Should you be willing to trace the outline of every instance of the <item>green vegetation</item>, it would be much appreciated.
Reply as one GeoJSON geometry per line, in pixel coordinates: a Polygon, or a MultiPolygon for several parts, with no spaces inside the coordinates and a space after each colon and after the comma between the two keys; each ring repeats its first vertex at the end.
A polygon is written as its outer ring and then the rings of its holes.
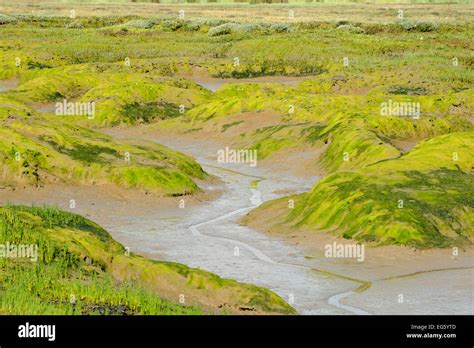
{"type": "Polygon", "coordinates": [[[204,179],[206,174],[199,165],[189,157],[156,143],[141,141],[115,141],[109,136],[78,126],[72,125],[64,119],[70,116],[42,116],[33,110],[11,99],[0,98],[0,163],[2,184],[13,185],[20,183],[38,185],[56,182],[95,185],[110,183],[123,187],[144,189],[163,195],[182,195],[192,193],[199,190],[193,179],[204,179]]]}
{"type": "MultiPolygon", "coordinates": [[[[174,196],[199,192],[195,181],[208,176],[193,159],[154,142],[138,140],[116,140],[102,133],[100,128],[142,126],[171,134],[216,134],[237,147],[258,150],[258,160],[270,160],[295,150],[317,150],[313,162],[328,174],[306,193],[268,202],[252,212],[246,219],[263,219],[267,227],[321,232],[374,245],[404,245],[420,248],[463,246],[472,243],[474,202],[473,158],[474,62],[472,55],[473,7],[450,6],[451,12],[425,11],[411,5],[405,20],[399,21],[395,7],[348,5],[350,14],[341,17],[340,7],[299,4],[295,20],[287,20],[288,4],[275,7],[252,5],[258,13],[248,15],[249,4],[242,4],[204,19],[194,5],[184,19],[176,18],[176,6],[159,18],[144,4],[144,16],[130,15],[125,5],[124,15],[66,17],[60,10],[57,16],[18,15],[7,5],[8,15],[0,15],[0,80],[18,81],[18,85],[0,93],[0,185],[14,187],[60,183],[87,185],[109,184],[174,196]],[[55,115],[52,111],[61,102],[95,103],[94,117],[55,115]],[[229,83],[212,93],[194,82],[211,78],[261,78],[258,83],[229,83]],[[382,105],[389,103],[419,104],[420,118],[381,113],[382,105]],[[288,198],[295,199],[295,208],[288,209],[288,198]]],[[[0,313],[15,314],[190,314],[213,313],[295,313],[291,307],[271,291],[225,279],[180,264],[150,260],[127,252],[104,229],[87,219],[52,208],[4,205],[0,210],[0,243],[37,244],[39,261],[0,258],[0,313]],[[178,304],[180,293],[186,296],[186,307],[178,304]]],[[[53,8],[57,5],[44,3],[39,8],[53,8]]],[[[77,5],[78,13],[88,4],[77,5]]]]}
{"type": "Polygon", "coordinates": [[[439,26],[437,23],[430,22],[416,21],[402,21],[400,25],[404,29],[408,31],[409,31],[429,32],[437,30],[439,26]]]}
{"type": "MultiPolygon", "coordinates": [[[[318,182],[310,192],[292,197],[295,201],[295,208],[291,210],[282,208],[287,204],[288,197],[261,205],[254,214],[264,216],[275,210],[284,211],[275,225],[286,225],[295,228],[311,229],[328,232],[334,235],[375,245],[394,244],[407,245],[419,248],[457,246],[471,244],[473,235],[474,189],[473,168],[474,132],[466,132],[439,136],[423,142],[416,146],[411,152],[396,159],[383,161],[349,172],[340,172],[330,175],[318,182]]],[[[252,220],[252,215],[246,219],[252,220]]]]}
{"type": "Polygon", "coordinates": [[[0,14],[0,25],[5,24],[13,23],[17,21],[18,20],[14,17],[3,14],[0,14]]]}
{"type": "Polygon", "coordinates": [[[37,262],[32,262],[32,258],[0,258],[0,314],[115,314],[119,315],[156,314],[166,315],[173,314],[236,313],[246,310],[258,313],[294,313],[293,309],[274,293],[264,289],[220,278],[207,272],[172,263],[151,260],[129,253],[122,245],[114,241],[106,231],[96,224],[80,216],[48,207],[32,207],[7,205],[0,208],[0,245],[37,245],[37,262]],[[180,294],[184,295],[186,306],[179,304],[180,294]]]}
{"type": "Polygon", "coordinates": [[[234,33],[258,33],[262,34],[269,35],[276,33],[290,32],[294,30],[292,27],[286,24],[255,23],[235,23],[229,22],[213,27],[211,27],[208,32],[208,36],[212,37],[226,35],[234,33]]]}

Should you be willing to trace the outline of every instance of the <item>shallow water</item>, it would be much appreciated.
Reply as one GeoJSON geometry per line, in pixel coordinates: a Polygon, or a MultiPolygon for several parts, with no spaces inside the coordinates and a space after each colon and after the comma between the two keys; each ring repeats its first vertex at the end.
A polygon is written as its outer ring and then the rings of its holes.
{"type": "Polygon", "coordinates": [[[14,79],[10,79],[8,80],[0,80],[0,93],[3,92],[16,88],[16,87],[18,84],[20,82],[14,79]]]}
{"type": "MultiPolygon", "coordinates": [[[[394,282],[375,281],[371,290],[360,293],[352,291],[361,284],[335,276],[316,272],[311,269],[325,269],[326,260],[323,256],[307,259],[301,249],[282,240],[238,224],[237,220],[253,208],[258,201],[254,195],[257,188],[262,202],[280,197],[285,190],[295,193],[308,191],[318,179],[294,177],[243,164],[217,164],[215,159],[216,149],[199,142],[195,144],[166,139],[153,139],[169,147],[194,156],[207,172],[221,178],[225,186],[223,195],[216,200],[188,208],[158,211],[154,215],[133,220],[126,216],[121,221],[115,220],[114,237],[137,252],[144,252],[150,257],[180,262],[190,266],[207,270],[224,277],[265,287],[277,293],[302,314],[404,314],[408,313],[431,314],[446,314],[473,313],[472,302],[468,283],[458,276],[458,271],[450,270],[443,272],[443,281],[454,285],[450,288],[439,286],[426,292],[427,285],[439,278],[439,274],[429,271],[418,278],[399,278],[397,291],[404,291],[409,297],[410,307],[398,305],[393,286],[394,282]],[[457,298],[449,302],[453,286],[458,290],[457,298]],[[256,188],[251,184],[259,179],[255,176],[266,178],[259,181],[256,188]],[[447,299],[445,303],[438,303],[440,295],[447,299]]],[[[205,189],[222,189],[218,184],[205,189]]],[[[357,272],[351,275],[357,278],[357,272]]]]}
{"type": "Polygon", "coordinates": [[[221,87],[227,84],[234,83],[278,83],[288,85],[295,86],[302,82],[311,78],[312,77],[268,77],[248,78],[242,79],[228,78],[224,79],[218,78],[195,78],[191,77],[190,79],[206,89],[214,92],[221,87]]]}
{"type": "MultiPolygon", "coordinates": [[[[275,237],[239,225],[237,221],[258,204],[292,193],[307,192],[319,178],[301,178],[245,164],[221,164],[216,161],[217,148],[203,143],[159,138],[154,140],[171,148],[194,156],[207,172],[220,178],[223,183],[205,184],[204,190],[224,191],[218,199],[181,209],[167,207],[130,214],[133,208],[118,213],[114,203],[106,203],[109,208],[106,214],[98,210],[101,225],[111,232],[113,237],[136,253],[160,260],[174,261],[215,273],[222,277],[268,288],[277,293],[302,314],[404,314],[408,313],[431,314],[473,314],[472,293],[468,283],[472,280],[472,270],[458,272],[450,270],[443,273],[441,284],[435,283],[441,279],[436,271],[411,278],[401,278],[394,281],[374,281],[373,286],[362,293],[352,292],[361,284],[332,275],[316,272],[311,269],[327,269],[327,260],[323,256],[306,258],[301,249],[275,237]],[[408,297],[409,306],[397,305],[396,298],[402,290],[408,297]],[[426,285],[438,284],[430,289],[426,285]],[[449,288],[442,284],[452,284],[449,288]],[[439,302],[441,296],[445,301],[439,302]]],[[[61,203],[69,202],[70,196],[62,197],[59,191],[53,198],[42,202],[31,196],[20,203],[55,204],[61,207],[61,203]]],[[[362,265],[349,276],[357,278],[367,270],[367,265],[362,265]]],[[[347,271],[351,267],[342,263],[336,272],[347,271]]],[[[79,207],[77,212],[89,216],[79,207]]]]}
{"type": "MultiPolygon", "coordinates": [[[[327,298],[339,290],[346,291],[354,287],[353,283],[335,277],[319,274],[311,270],[311,264],[300,250],[278,239],[237,224],[235,221],[256,205],[255,190],[259,190],[262,202],[279,197],[274,191],[284,189],[294,192],[302,192],[309,189],[317,178],[304,180],[269,177],[259,182],[256,188],[250,185],[257,179],[250,175],[269,175],[263,171],[243,165],[227,165],[230,170],[241,170],[242,174],[215,167],[215,161],[202,157],[196,158],[204,167],[207,172],[221,178],[225,186],[224,194],[216,200],[200,205],[182,209],[157,211],[155,215],[138,219],[128,216],[114,220],[113,226],[106,226],[115,231],[114,236],[133,251],[145,253],[150,257],[183,263],[189,266],[204,269],[224,277],[269,288],[277,293],[296,308],[301,314],[341,314],[348,313],[326,303],[327,298]]],[[[207,187],[208,190],[219,189],[217,185],[207,187]]]]}

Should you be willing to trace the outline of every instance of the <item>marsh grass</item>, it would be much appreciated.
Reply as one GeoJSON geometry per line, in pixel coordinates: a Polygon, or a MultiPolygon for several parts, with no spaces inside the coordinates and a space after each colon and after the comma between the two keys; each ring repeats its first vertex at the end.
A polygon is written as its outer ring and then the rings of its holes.
{"type": "MultiPolygon", "coordinates": [[[[357,240],[372,245],[405,245],[416,248],[437,248],[470,245],[474,232],[471,215],[474,209],[474,181],[472,173],[473,164],[472,157],[468,155],[472,150],[474,137],[472,131],[439,136],[423,142],[408,154],[394,159],[381,161],[350,172],[337,172],[326,177],[317,183],[310,192],[292,197],[295,201],[295,208],[281,216],[280,223],[296,228],[310,229],[328,232],[340,237],[357,240]],[[453,151],[463,152],[463,160],[453,161],[452,156],[453,151]]],[[[263,205],[259,214],[287,203],[287,197],[263,205]]]]}
{"type": "Polygon", "coordinates": [[[109,183],[124,187],[145,188],[162,195],[179,195],[188,194],[199,190],[193,179],[198,178],[203,179],[207,175],[197,163],[190,158],[156,143],[138,141],[134,143],[118,142],[103,134],[78,126],[72,125],[53,116],[40,117],[33,111],[27,113],[23,110],[0,106],[0,111],[16,112],[15,121],[7,126],[0,129],[0,144],[3,173],[1,180],[4,183],[22,183],[32,185],[41,185],[51,183],[52,178],[68,183],[87,184],[109,183]],[[23,119],[18,115],[24,115],[23,119]]]}
{"type": "Polygon", "coordinates": [[[180,116],[180,106],[170,103],[162,102],[160,103],[150,103],[142,105],[136,103],[126,104],[123,108],[123,115],[125,119],[131,124],[142,123],[150,123],[157,120],[162,120],[176,117],[180,116]]]}
{"type": "MultiPolygon", "coordinates": [[[[191,15],[184,20],[171,16],[112,16],[105,18],[80,18],[83,29],[70,31],[64,27],[71,21],[64,17],[19,17],[17,22],[2,26],[3,36],[0,42],[6,49],[0,60],[0,77],[20,77],[21,85],[2,94],[0,113],[8,127],[0,130],[3,139],[0,145],[8,155],[1,158],[8,174],[14,177],[20,171],[34,181],[41,180],[44,171],[65,179],[54,168],[77,168],[72,181],[92,177],[134,188],[157,188],[171,196],[197,191],[191,179],[206,177],[201,168],[190,159],[157,146],[130,146],[112,141],[82,128],[159,122],[159,128],[197,133],[222,120],[222,133],[239,123],[224,120],[238,113],[276,112],[282,116],[282,124],[250,130],[234,139],[243,148],[258,149],[260,159],[293,147],[326,147],[317,163],[334,177],[303,197],[313,212],[296,210],[289,222],[303,221],[307,226],[316,227],[316,216],[325,222],[324,228],[339,228],[341,235],[375,242],[440,246],[465,242],[460,229],[466,222],[466,211],[456,211],[455,205],[469,209],[469,204],[453,194],[449,212],[442,210],[434,190],[416,187],[417,194],[410,194],[414,182],[398,179],[409,175],[398,166],[406,161],[404,152],[395,145],[398,140],[416,142],[432,138],[440,139],[448,147],[463,135],[447,136],[474,130],[468,119],[473,111],[472,88],[474,77],[470,47],[473,25],[462,19],[471,17],[472,7],[465,7],[462,15],[457,6],[449,6],[452,12],[440,14],[440,7],[430,7],[439,14],[423,15],[417,6],[410,7],[410,20],[400,22],[395,16],[400,5],[368,8],[361,4],[348,7],[362,18],[341,17],[339,6],[301,6],[309,15],[315,10],[332,14],[323,20],[297,20],[287,24],[268,15],[267,21],[231,19],[212,15],[208,18],[197,18],[191,14],[203,8],[196,6],[188,8],[191,15]],[[31,103],[55,100],[63,97],[97,101],[97,117],[92,122],[71,118],[71,126],[54,124],[48,117],[27,109],[31,103]],[[352,217],[358,210],[362,216],[373,216],[392,207],[396,194],[415,201],[418,207],[396,217],[407,223],[384,229],[382,218],[353,223],[346,222],[347,198],[350,190],[367,198],[354,198],[352,217]],[[220,77],[312,76],[295,87],[274,83],[236,83],[221,87],[215,94],[207,91],[188,80],[193,74],[220,77]],[[422,114],[418,121],[402,117],[381,117],[381,104],[389,100],[420,103],[422,114]],[[362,170],[371,170],[384,163],[394,166],[386,182],[380,182],[362,170]],[[133,168],[121,165],[119,156],[128,150],[132,155],[133,168]],[[12,160],[13,152],[26,153],[26,159],[19,164],[12,160]],[[33,64],[14,65],[16,55],[33,64]],[[324,206],[324,195],[331,197],[332,208],[324,206]],[[177,115],[177,105],[185,105],[185,115],[177,115]],[[166,167],[151,168],[150,161],[157,164],[166,161],[166,167]],[[9,48],[11,39],[16,40],[18,49],[9,48]],[[332,195],[332,190],[339,187],[342,195],[332,195]],[[123,64],[126,57],[131,58],[130,67],[123,64]],[[344,160],[344,153],[350,154],[350,160],[344,160]],[[455,56],[460,64],[452,64],[455,56]],[[295,112],[288,113],[291,104],[295,112]]],[[[423,163],[437,163],[437,151],[425,151],[426,158],[407,164],[417,168],[423,163]]],[[[460,180],[470,191],[470,171],[460,166],[467,176],[445,173],[451,180],[460,180]]],[[[416,170],[425,179],[438,170],[425,166],[416,170]]],[[[286,14],[291,4],[272,8],[286,14]]],[[[256,9],[265,9],[273,13],[268,6],[254,5],[256,9]]],[[[456,189],[443,181],[448,192],[456,189]]]]}
{"type": "Polygon", "coordinates": [[[51,233],[60,228],[91,233],[104,242],[111,242],[110,235],[99,226],[78,215],[64,212],[52,207],[37,207],[17,206],[8,204],[0,208],[0,242],[36,244],[40,253],[38,263],[13,259],[0,259],[0,277],[2,286],[0,288],[0,310],[9,314],[158,314],[198,314],[203,312],[199,309],[192,307],[184,307],[165,300],[133,283],[118,282],[102,269],[69,249],[70,247],[50,237],[51,233]]]}
{"type": "Polygon", "coordinates": [[[258,312],[283,313],[294,313],[293,309],[275,294],[265,289],[221,278],[213,274],[175,263],[151,260],[132,254],[126,255],[124,247],[113,240],[105,230],[86,218],[51,207],[26,206],[7,204],[0,208],[0,243],[38,245],[38,259],[36,263],[28,259],[0,258],[0,312],[4,314],[44,314],[157,315],[190,315],[221,312],[221,301],[225,302],[227,310],[233,312],[244,306],[258,312]],[[192,299],[188,305],[177,304],[180,293],[186,293],[192,299]],[[166,298],[160,295],[161,290],[167,293],[166,298]],[[219,299],[208,298],[212,293],[219,299]],[[201,295],[205,304],[200,304],[201,295]],[[170,296],[176,301],[171,301],[170,296]]]}

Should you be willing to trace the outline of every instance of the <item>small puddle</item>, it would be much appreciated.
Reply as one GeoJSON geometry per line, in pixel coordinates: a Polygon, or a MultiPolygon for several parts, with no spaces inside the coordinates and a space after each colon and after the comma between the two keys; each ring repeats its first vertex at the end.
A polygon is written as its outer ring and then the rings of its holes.
{"type": "Polygon", "coordinates": [[[55,113],[56,110],[55,103],[51,103],[46,104],[37,104],[31,105],[33,109],[41,113],[55,113]]]}
{"type": "Polygon", "coordinates": [[[7,80],[0,80],[0,92],[3,92],[14,89],[15,88],[19,85],[19,80],[17,79],[9,79],[7,80]]]}
{"type": "Polygon", "coordinates": [[[241,79],[231,78],[209,78],[189,77],[187,78],[195,82],[204,88],[214,92],[224,85],[232,83],[277,83],[286,85],[295,86],[302,82],[313,78],[312,76],[298,77],[273,76],[267,77],[245,78],[241,79]]]}

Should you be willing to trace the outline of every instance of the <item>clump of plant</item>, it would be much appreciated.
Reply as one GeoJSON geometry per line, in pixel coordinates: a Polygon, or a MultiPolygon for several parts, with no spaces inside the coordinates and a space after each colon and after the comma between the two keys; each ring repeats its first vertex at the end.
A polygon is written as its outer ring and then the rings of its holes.
{"type": "Polygon", "coordinates": [[[352,24],[347,20],[340,20],[336,22],[336,26],[348,25],[352,24]]]}
{"type": "Polygon", "coordinates": [[[151,20],[131,20],[119,26],[122,28],[131,29],[148,29],[153,27],[154,26],[154,22],[151,20]]]}
{"type": "Polygon", "coordinates": [[[329,29],[334,28],[334,24],[329,22],[319,21],[308,21],[306,22],[301,22],[294,25],[300,30],[310,30],[325,29],[329,29]]]}
{"type": "Polygon", "coordinates": [[[277,33],[292,32],[293,28],[288,25],[289,24],[281,23],[273,24],[271,25],[263,23],[236,23],[228,22],[212,28],[208,31],[208,36],[216,36],[227,35],[233,33],[259,33],[266,34],[277,33]]]}
{"type": "Polygon", "coordinates": [[[388,91],[390,94],[405,95],[427,95],[429,91],[425,88],[421,86],[410,86],[394,85],[390,87],[389,87],[388,91]]]}
{"type": "Polygon", "coordinates": [[[82,23],[80,21],[76,20],[71,22],[66,25],[66,29],[83,29],[84,27],[82,23]]]}
{"type": "Polygon", "coordinates": [[[165,19],[160,21],[160,26],[163,30],[168,31],[176,31],[184,26],[184,21],[180,20],[170,19],[165,19]]]}
{"type": "Polygon", "coordinates": [[[235,23],[227,23],[211,28],[208,33],[208,36],[212,37],[226,35],[232,33],[232,30],[235,25],[235,23]]]}
{"type": "Polygon", "coordinates": [[[28,61],[27,66],[28,69],[47,69],[52,67],[48,65],[40,62],[30,61],[28,61]]]}
{"type": "Polygon", "coordinates": [[[18,20],[14,17],[3,14],[0,14],[0,25],[12,23],[18,22],[16,21],[18,20]]]}
{"type": "Polygon", "coordinates": [[[407,31],[428,32],[434,31],[438,29],[439,25],[436,23],[429,21],[403,21],[399,24],[403,29],[407,31]]]}
{"type": "MultiPolygon", "coordinates": [[[[32,14],[18,14],[13,17],[17,19],[18,20],[32,20],[36,17],[32,14]]],[[[0,15],[4,16],[1,14],[0,14],[0,15]]]]}
{"type": "Polygon", "coordinates": [[[85,27],[99,28],[104,27],[116,25],[119,25],[127,22],[128,20],[135,19],[135,18],[122,17],[112,16],[93,16],[89,17],[81,17],[81,21],[85,27]]]}
{"type": "Polygon", "coordinates": [[[271,32],[280,33],[282,33],[291,32],[295,30],[287,24],[283,23],[275,23],[277,24],[272,24],[269,29],[270,29],[271,32]]]}
{"type": "Polygon", "coordinates": [[[357,34],[361,33],[365,33],[365,31],[363,28],[349,24],[338,25],[337,29],[343,31],[347,31],[351,33],[355,33],[357,34]]]}
{"type": "Polygon", "coordinates": [[[154,103],[140,104],[135,102],[133,103],[127,104],[123,107],[122,114],[126,120],[132,123],[136,122],[141,123],[149,123],[156,119],[162,119],[160,120],[176,117],[180,115],[178,106],[171,103],[162,102],[160,103],[154,103]]]}
{"type": "Polygon", "coordinates": [[[241,32],[260,32],[265,30],[265,29],[269,26],[261,23],[241,23],[243,24],[238,24],[236,28],[236,31],[241,32]]]}
{"type": "Polygon", "coordinates": [[[199,31],[202,27],[206,25],[206,21],[204,20],[190,20],[192,21],[187,21],[185,24],[185,29],[189,31],[199,31]]]}
{"type": "Polygon", "coordinates": [[[149,20],[154,23],[153,24],[158,26],[164,31],[197,31],[208,32],[209,28],[215,27],[226,23],[225,20],[211,19],[198,19],[186,20],[171,18],[156,17],[149,20]]]}

